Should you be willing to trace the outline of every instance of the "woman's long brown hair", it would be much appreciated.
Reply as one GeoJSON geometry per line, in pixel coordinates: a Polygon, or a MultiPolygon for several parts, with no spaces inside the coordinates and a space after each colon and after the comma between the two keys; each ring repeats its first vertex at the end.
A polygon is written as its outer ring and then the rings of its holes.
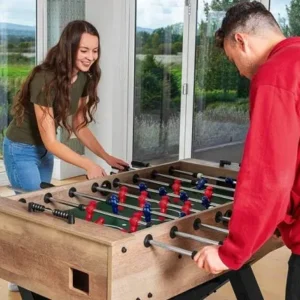
{"type": "Polygon", "coordinates": [[[84,116],[84,121],[79,126],[80,129],[94,120],[93,115],[98,102],[97,90],[97,86],[100,80],[101,72],[99,65],[100,51],[100,37],[95,27],[91,24],[85,21],[77,20],[69,23],[64,29],[57,45],[50,49],[43,63],[35,67],[26,79],[15,98],[15,103],[12,110],[15,119],[18,126],[24,121],[24,113],[30,102],[30,84],[35,75],[39,72],[44,71],[48,72],[54,75],[50,82],[45,85],[42,89],[45,95],[48,104],[53,103],[54,117],[56,126],[61,126],[67,129],[70,136],[71,128],[67,121],[70,104],[70,95],[71,81],[81,37],[84,32],[98,37],[98,58],[92,65],[88,73],[87,92],[89,98],[86,105],[81,108],[84,116]]]}

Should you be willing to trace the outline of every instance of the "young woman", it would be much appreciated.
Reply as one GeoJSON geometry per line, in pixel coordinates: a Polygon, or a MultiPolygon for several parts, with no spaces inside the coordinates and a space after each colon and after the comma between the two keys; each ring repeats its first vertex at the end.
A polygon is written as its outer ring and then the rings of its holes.
{"type": "Polygon", "coordinates": [[[16,97],[13,109],[13,119],[7,130],[4,142],[4,161],[9,180],[13,188],[28,191],[40,189],[40,182],[50,182],[52,176],[54,156],[86,170],[87,176],[90,180],[107,174],[102,168],[89,159],[78,154],[56,139],[56,129],[60,126],[66,129],[70,136],[73,132],[84,146],[103,159],[111,166],[122,169],[127,163],[106,153],[87,126],[93,120],[93,114],[98,103],[97,88],[100,77],[100,69],[99,65],[100,49],[99,35],[95,27],[86,21],[73,21],[66,26],[57,45],[50,49],[43,63],[35,67],[27,78],[16,97]]]}

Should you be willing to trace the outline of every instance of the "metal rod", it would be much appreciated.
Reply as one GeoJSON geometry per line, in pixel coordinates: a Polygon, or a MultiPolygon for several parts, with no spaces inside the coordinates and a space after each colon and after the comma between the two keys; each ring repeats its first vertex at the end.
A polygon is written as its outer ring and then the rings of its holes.
{"type": "MultiPolygon", "coordinates": [[[[190,188],[181,186],[182,190],[184,191],[188,191],[204,194],[206,193],[202,190],[198,190],[194,188],[190,188]]],[[[212,193],[212,197],[213,196],[233,201],[233,197],[219,194],[215,193],[212,193]]],[[[170,185],[164,182],[158,181],[151,182],[157,185],[166,186],[170,187],[170,185]]],[[[178,195],[171,193],[166,194],[171,197],[180,198],[178,195]]],[[[191,201],[200,203],[202,202],[194,198],[189,198],[191,201]]],[[[150,192],[153,192],[158,194],[158,191],[156,190],[150,189],[146,189],[150,192]]],[[[131,185],[130,187],[133,188],[138,189],[138,187],[136,186],[131,185]]],[[[215,203],[210,203],[213,205],[217,206],[217,204],[215,203]]],[[[127,186],[125,185],[127,184],[120,183],[119,184],[127,186]]],[[[136,177],[137,180],[140,180],[138,179],[140,178],[136,177]]]]}
{"type": "Polygon", "coordinates": [[[210,229],[221,232],[228,234],[229,232],[229,230],[227,229],[225,229],[218,227],[206,224],[202,224],[201,222],[200,226],[210,229]]]}
{"type": "Polygon", "coordinates": [[[221,186],[208,183],[206,183],[205,186],[210,186],[217,189],[222,190],[228,191],[235,192],[235,189],[234,188],[230,188],[221,186]]]}
{"type": "Polygon", "coordinates": [[[145,182],[155,184],[159,184],[166,187],[170,187],[170,184],[163,182],[158,181],[145,178],[136,177],[136,180],[145,182]]]}
{"type": "Polygon", "coordinates": [[[192,180],[187,179],[183,178],[181,178],[169,175],[163,174],[156,172],[154,173],[152,173],[156,176],[161,176],[159,177],[175,180],[180,180],[182,182],[188,183],[192,183],[192,180]]]}
{"type": "Polygon", "coordinates": [[[131,184],[118,182],[118,186],[123,185],[121,186],[125,186],[131,188],[137,188],[135,185],[131,184]]]}
{"type": "Polygon", "coordinates": [[[231,178],[225,177],[227,178],[221,178],[205,175],[201,173],[198,173],[197,176],[198,179],[204,178],[205,179],[209,179],[221,182],[227,183],[229,180],[232,181],[233,184],[236,184],[236,180],[235,180],[231,178]]]}
{"type": "MultiPolygon", "coordinates": [[[[212,193],[212,197],[213,196],[225,199],[232,201],[234,200],[234,197],[230,196],[228,196],[216,193],[212,193]]],[[[202,193],[205,194],[205,192],[202,193]]]]}
{"type": "Polygon", "coordinates": [[[220,245],[220,242],[213,240],[197,236],[193,235],[183,232],[178,231],[174,231],[174,233],[177,237],[178,236],[189,239],[204,243],[214,245],[220,245]]]}
{"type": "MultiPolygon", "coordinates": [[[[190,180],[182,178],[169,175],[167,175],[155,172],[155,176],[159,176],[165,178],[176,180],[180,180],[182,182],[193,184],[194,182],[194,180],[190,180]]],[[[236,189],[224,187],[208,183],[205,183],[204,186],[209,186],[213,187],[217,189],[223,190],[230,191],[234,192],[235,190],[236,189]]],[[[184,190],[187,188],[183,187],[181,188],[184,190]]]]}
{"type": "MultiPolygon", "coordinates": [[[[195,193],[205,194],[205,191],[204,190],[200,190],[193,188],[182,187],[184,186],[180,187],[182,188],[182,190],[186,191],[197,192],[195,193]]],[[[234,198],[230,196],[223,195],[214,193],[212,193],[212,196],[218,197],[232,201],[233,201],[234,198]]]]}
{"type": "Polygon", "coordinates": [[[202,173],[197,173],[189,172],[177,169],[172,168],[171,170],[170,168],[170,172],[175,172],[180,174],[187,175],[191,176],[195,178],[201,179],[201,178],[214,180],[217,181],[227,183],[228,181],[232,181],[235,185],[237,181],[235,179],[227,177],[226,178],[222,178],[206,175],[205,175],[202,173]]]}
{"type": "Polygon", "coordinates": [[[193,256],[194,252],[170,245],[160,242],[153,240],[149,240],[149,242],[152,246],[156,246],[170,251],[174,252],[191,257],[193,256]]]}
{"type": "Polygon", "coordinates": [[[175,172],[180,174],[185,175],[193,176],[193,178],[195,173],[181,170],[175,169],[173,168],[169,171],[171,172],[175,172]]]}
{"type": "MultiPolygon", "coordinates": [[[[196,203],[202,204],[202,200],[197,199],[189,197],[188,198],[187,200],[189,200],[196,203]]],[[[180,198],[180,196],[173,193],[168,193],[168,196],[175,198],[180,198]]],[[[210,205],[213,206],[219,206],[219,204],[212,202],[210,202],[210,205]]]]}
{"type": "MultiPolygon", "coordinates": [[[[204,191],[195,190],[190,188],[184,188],[184,190],[204,194],[204,191]]],[[[188,198],[187,200],[191,200],[190,201],[202,204],[202,202],[201,200],[189,197],[188,198]]],[[[169,196],[175,198],[180,199],[180,196],[176,194],[172,193],[167,193],[166,196],[169,196]]],[[[159,191],[152,189],[147,189],[147,191],[154,193],[159,194],[159,191]]],[[[212,202],[210,202],[211,206],[219,206],[219,204],[212,202]]],[[[139,189],[139,187],[134,185],[131,185],[131,188],[138,189],[139,189]]],[[[127,186],[127,184],[123,184],[122,182],[119,182],[119,186],[127,186]]],[[[196,210],[194,210],[190,210],[194,212],[200,212],[196,210]]],[[[224,196],[225,199],[229,198],[228,196],[224,196]]],[[[158,183],[157,183],[158,185],[160,184],[158,183]]],[[[214,194],[215,193],[211,194],[214,195],[214,194]]],[[[230,197],[231,198],[233,199],[234,198],[230,197]]],[[[230,199],[229,199],[227,200],[232,200],[230,199]]],[[[221,196],[222,198],[222,195],[221,196]]]]}

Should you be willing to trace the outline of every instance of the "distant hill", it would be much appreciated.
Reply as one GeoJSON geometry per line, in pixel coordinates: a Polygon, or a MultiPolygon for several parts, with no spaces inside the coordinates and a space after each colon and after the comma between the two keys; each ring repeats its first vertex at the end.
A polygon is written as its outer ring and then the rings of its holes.
{"type": "Polygon", "coordinates": [[[0,31],[3,32],[3,31],[7,33],[5,35],[9,36],[24,37],[34,37],[36,29],[35,26],[29,26],[16,24],[8,23],[4,23],[0,22],[0,31]]]}
{"type": "Polygon", "coordinates": [[[150,34],[157,30],[163,29],[167,30],[165,29],[171,30],[172,34],[176,34],[181,35],[183,34],[183,28],[184,24],[182,23],[176,23],[176,24],[165,26],[167,27],[162,27],[154,29],[139,27],[137,27],[137,32],[146,32],[150,34]]]}
{"type": "Polygon", "coordinates": [[[146,32],[150,34],[155,30],[149,28],[137,27],[137,32],[146,32]]]}

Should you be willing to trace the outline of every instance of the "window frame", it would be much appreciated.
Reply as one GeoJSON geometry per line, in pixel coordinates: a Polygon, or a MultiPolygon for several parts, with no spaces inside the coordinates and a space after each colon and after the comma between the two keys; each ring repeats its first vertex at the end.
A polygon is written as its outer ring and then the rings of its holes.
{"type": "Polygon", "coordinates": [[[36,13],[37,11],[36,20],[37,18],[36,27],[37,25],[36,32],[36,64],[39,64],[44,58],[47,52],[47,0],[36,0],[36,13]]]}

